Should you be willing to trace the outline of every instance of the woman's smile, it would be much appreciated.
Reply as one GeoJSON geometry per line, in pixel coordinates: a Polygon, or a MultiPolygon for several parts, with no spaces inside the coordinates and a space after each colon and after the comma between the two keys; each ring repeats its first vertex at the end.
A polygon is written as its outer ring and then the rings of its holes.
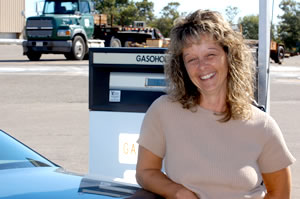
{"type": "Polygon", "coordinates": [[[206,75],[202,76],[200,76],[200,79],[203,80],[208,80],[214,77],[215,77],[216,73],[217,72],[212,72],[214,73],[210,73],[206,75]]]}

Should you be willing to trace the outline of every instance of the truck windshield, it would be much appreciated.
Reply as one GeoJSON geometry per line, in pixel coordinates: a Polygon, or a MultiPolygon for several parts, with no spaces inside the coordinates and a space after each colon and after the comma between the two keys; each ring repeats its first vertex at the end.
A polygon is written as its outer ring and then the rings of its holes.
{"type": "Polygon", "coordinates": [[[74,12],[79,10],[78,7],[78,1],[74,0],[63,0],[59,1],[55,0],[46,0],[45,3],[43,14],[72,14],[76,13],[74,12]]]}

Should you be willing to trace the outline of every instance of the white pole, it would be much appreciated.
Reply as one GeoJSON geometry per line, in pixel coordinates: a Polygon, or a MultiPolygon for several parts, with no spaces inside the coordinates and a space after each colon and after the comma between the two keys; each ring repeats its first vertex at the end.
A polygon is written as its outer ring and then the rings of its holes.
{"type": "Polygon", "coordinates": [[[262,105],[266,108],[266,112],[269,112],[269,79],[270,47],[270,34],[271,22],[270,18],[271,14],[271,9],[270,0],[259,0],[259,39],[258,62],[258,105],[262,105]]]}

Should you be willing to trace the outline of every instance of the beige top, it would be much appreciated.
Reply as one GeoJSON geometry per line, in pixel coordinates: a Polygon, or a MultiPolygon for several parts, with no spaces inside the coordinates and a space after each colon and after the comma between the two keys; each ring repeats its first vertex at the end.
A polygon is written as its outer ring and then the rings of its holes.
{"type": "Polygon", "coordinates": [[[268,115],[253,106],[253,118],[248,121],[233,120],[223,123],[216,121],[221,118],[210,111],[202,108],[198,105],[196,113],[186,109],[183,109],[181,104],[177,102],[171,102],[166,95],[156,100],[151,106],[147,112],[142,125],[140,137],[138,143],[158,156],[164,159],[165,172],[170,179],[185,186],[196,193],[200,199],[214,199],[218,198],[227,199],[240,199],[244,198],[261,199],[265,196],[265,188],[262,184],[262,178],[261,173],[273,172],[287,167],[295,161],[294,157],[290,153],[286,145],[280,129],[274,120],[268,115]]]}

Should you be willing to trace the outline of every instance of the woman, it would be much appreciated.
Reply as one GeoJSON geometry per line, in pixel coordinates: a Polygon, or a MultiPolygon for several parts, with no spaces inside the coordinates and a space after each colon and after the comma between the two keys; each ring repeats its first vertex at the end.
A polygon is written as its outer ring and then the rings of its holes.
{"type": "Polygon", "coordinates": [[[291,180],[289,167],[295,160],[287,148],[278,125],[270,116],[251,105],[253,100],[254,80],[254,69],[250,51],[244,44],[241,36],[232,30],[229,24],[216,12],[198,10],[184,19],[178,20],[171,32],[171,42],[169,48],[169,58],[165,66],[165,72],[169,85],[169,92],[155,101],[148,110],[144,119],[139,140],[139,152],[136,173],[137,181],[143,188],[167,198],[238,199],[244,198],[267,199],[285,199],[290,198],[291,180]],[[164,160],[165,173],[161,171],[164,160]]]}

